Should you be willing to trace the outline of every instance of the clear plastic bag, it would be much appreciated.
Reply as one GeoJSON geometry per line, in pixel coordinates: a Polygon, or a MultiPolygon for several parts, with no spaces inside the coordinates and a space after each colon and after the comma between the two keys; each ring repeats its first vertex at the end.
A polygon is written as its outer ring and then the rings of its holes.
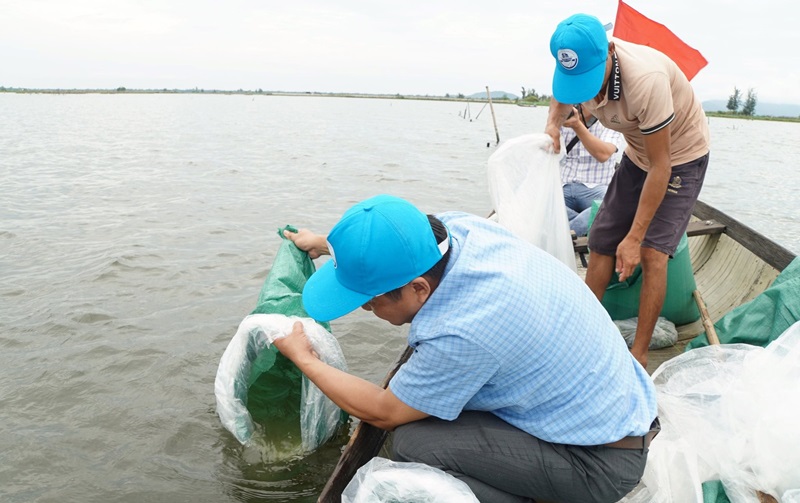
{"type": "MultiPolygon", "coordinates": [[[[663,317],[658,317],[649,347],[649,349],[657,349],[672,346],[676,343],[678,336],[677,330],[675,324],[663,317]]],[[[632,347],[638,322],[638,317],[634,317],[626,320],[614,320],[614,322],[627,344],[629,348],[632,347]]]]}
{"type": "Polygon", "coordinates": [[[479,503],[467,484],[436,468],[420,463],[396,462],[380,457],[375,457],[359,469],[354,477],[342,493],[342,503],[479,503]]]}
{"type": "Polygon", "coordinates": [[[560,176],[560,155],[552,154],[552,138],[545,134],[530,134],[514,138],[503,143],[488,160],[488,172],[490,197],[499,223],[519,236],[546,251],[564,263],[572,270],[577,272],[576,260],[570,233],[560,176]]]}
{"type": "Polygon", "coordinates": [[[793,489],[786,491],[783,495],[781,499],[781,503],[800,503],[800,489],[793,489]]]}
{"type": "Polygon", "coordinates": [[[249,447],[265,461],[284,459],[312,451],[332,437],[340,425],[347,420],[347,415],[306,378],[292,362],[279,353],[272,343],[276,338],[290,334],[295,321],[301,321],[312,345],[322,361],[346,371],[346,363],[338,342],[331,334],[327,323],[319,324],[308,318],[302,304],[302,291],[306,281],[315,271],[315,266],[307,253],[299,249],[282,234],[284,230],[297,231],[291,225],[277,230],[281,243],[261,290],[256,307],[241,323],[220,360],[215,381],[217,412],[223,425],[243,444],[249,447]]]}
{"type": "MultiPolygon", "coordinates": [[[[274,340],[291,332],[294,322],[300,321],[312,346],[323,362],[342,370],[347,370],[345,359],[337,340],[332,334],[311,319],[279,314],[254,314],[244,318],[220,360],[215,381],[217,412],[223,425],[245,446],[253,440],[257,429],[248,407],[248,391],[261,375],[275,368],[276,361],[282,357],[272,345],[274,340]]],[[[290,409],[289,414],[298,414],[302,451],[312,451],[330,438],[347,416],[293,365],[285,365],[280,383],[287,389],[272,389],[268,400],[279,401],[289,401],[291,397],[299,395],[298,403],[268,404],[276,407],[280,406],[290,409]]]]}
{"type": "Polygon", "coordinates": [[[717,345],[693,349],[661,365],[652,376],[656,386],[662,430],[651,446],[646,469],[639,487],[622,501],[628,503],[650,501],[669,503],[703,502],[699,485],[707,481],[720,480],[727,496],[732,503],[758,503],[757,490],[777,497],[795,498],[800,485],[800,438],[796,427],[800,404],[800,323],[796,322],[779,337],[764,348],[742,344],[717,345]]]}

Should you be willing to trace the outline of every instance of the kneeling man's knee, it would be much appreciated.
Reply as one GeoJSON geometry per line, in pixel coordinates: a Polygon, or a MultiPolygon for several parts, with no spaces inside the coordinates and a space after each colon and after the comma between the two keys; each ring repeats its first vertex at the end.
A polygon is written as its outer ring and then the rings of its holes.
{"type": "Polygon", "coordinates": [[[430,464],[434,460],[430,459],[433,450],[430,444],[423,439],[427,436],[424,433],[423,420],[410,423],[400,426],[393,432],[391,447],[391,456],[393,460],[404,462],[416,462],[430,464]]]}

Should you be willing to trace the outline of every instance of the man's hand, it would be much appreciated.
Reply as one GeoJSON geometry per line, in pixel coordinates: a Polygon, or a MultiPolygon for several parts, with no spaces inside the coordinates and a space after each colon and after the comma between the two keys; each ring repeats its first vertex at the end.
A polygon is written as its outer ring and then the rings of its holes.
{"type": "Polygon", "coordinates": [[[630,351],[636,360],[646,369],[648,360],[648,350],[646,349],[642,351],[634,347],[632,347],[630,351]]]}
{"type": "Polygon", "coordinates": [[[546,126],[544,132],[552,138],[553,142],[553,152],[557,154],[561,151],[560,130],[561,126],[567,118],[574,107],[568,104],[564,104],[560,103],[553,98],[551,98],[546,126]]]}
{"type": "Polygon", "coordinates": [[[552,126],[548,124],[544,132],[552,138],[553,142],[553,153],[558,154],[561,148],[560,143],[561,145],[560,139],[561,141],[560,132],[560,128],[556,126],[552,126]]]}
{"type": "Polygon", "coordinates": [[[398,399],[389,389],[384,389],[377,385],[331,366],[322,361],[314,351],[305,333],[301,322],[295,322],[292,330],[287,336],[276,338],[273,344],[284,356],[288,358],[329,398],[347,413],[379,428],[390,431],[400,425],[427,417],[426,413],[416,410],[398,399]]]}
{"type": "Polygon", "coordinates": [[[577,108],[572,107],[572,111],[563,124],[564,127],[568,127],[574,130],[580,129],[581,128],[585,129],[585,125],[581,120],[577,108]]]}
{"type": "Polygon", "coordinates": [[[628,234],[617,247],[616,260],[616,271],[619,275],[619,281],[623,281],[631,275],[636,267],[641,261],[640,253],[641,243],[642,242],[628,234]]]}
{"type": "Polygon", "coordinates": [[[304,331],[302,323],[298,321],[294,323],[292,332],[286,336],[275,339],[273,345],[286,357],[300,367],[303,361],[309,361],[309,359],[317,359],[319,358],[310,343],[304,331]]]}
{"type": "Polygon", "coordinates": [[[286,230],[283,231],[284,236],[291,241],[300,249],[307,252],[311,259],[315,259],[321,256],[329,254],[325,236],[318,235],[307,229],[299,229],[297,233],[286,230]]]}

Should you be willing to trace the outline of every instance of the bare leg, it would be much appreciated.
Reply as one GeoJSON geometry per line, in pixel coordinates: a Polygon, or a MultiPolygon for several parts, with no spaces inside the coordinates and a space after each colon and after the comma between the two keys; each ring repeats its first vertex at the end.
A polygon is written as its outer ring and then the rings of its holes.
{"type": "Polygon", "coordinates": [[[631,354],[646,368],[647,362],[648,349],[658,317],[662,309],[666,292],[666,284],[668,255],[651,248],[641,247],[641,261],[643,276],[643,281],[640,296],[639,313],[637,327],[634,342],[631,348],[631,354]]]}
{"type": "Polygon", "coordinates": [[[614,270],[615,261],[615,257],[611,256],[603,255],[590,251],[588,266],[585,281],[587,285],[595,295],[601,302],[614,270]]]}

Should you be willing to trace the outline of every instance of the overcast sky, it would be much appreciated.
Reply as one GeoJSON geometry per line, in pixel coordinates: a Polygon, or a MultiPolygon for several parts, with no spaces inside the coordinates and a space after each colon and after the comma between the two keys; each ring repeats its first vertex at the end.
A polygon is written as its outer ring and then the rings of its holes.
{"type": "MultiPolygon", "coordinates": [[[[592,13],[604,22],[614,22],[617,0],[566,0],[542,2],[514,0],[495,2],[464,0],[411,0],[389,2],[378,0],[225,0],[0,0],[0,86],[39,88],[163,88],[244,89],[437,95],[499,90],[519,94],[522,86],[550,95],[554,61],[549,52],[549,39],[558,22],[576,12],[592,13]]],[[[800,28],[795,0],[768,0],[746,3],[718,0],[627,1],[629,5],[666,26],[705,56],[709,63],[692,81],[701,100],[728,98],[735,86],[744,91],[754,87],[760,103],[800,103],[800,28]]]]}

